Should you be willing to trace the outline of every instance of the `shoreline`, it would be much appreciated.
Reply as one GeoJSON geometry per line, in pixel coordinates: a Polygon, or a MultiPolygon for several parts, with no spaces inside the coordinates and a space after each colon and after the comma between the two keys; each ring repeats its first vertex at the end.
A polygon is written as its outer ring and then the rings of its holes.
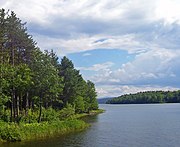
{"type": "Polygon", "coordinates": [[[164,102],[162,103],[105,103],[105,105],[148,105],[161,104],[180,104],[180,102],[164,102]]]}
{"type": "Polygon", "coordinates": [[[99,110],[94,110],[89,112],[91,113],[87,113],[77,114],[70,118],[66,120],[62,121],[47,122],[26,124],[19,124],[12,123],[0,122],[0,144],[2,144],[8,142],[29,141],[33,140],[44,139],[48,137],[52,137],[56,135],[62,135],[75,132],[81,131],[89,127],[91,125],[81,120],[82,117],[96,115],[104,112],[105,111],[101,109],[97,109],[99,110]]]}
{"type": "Polygon", "coordinates": [[[103,109],[99,109],[97,110],[93,110],[88,113],[85,113],[77,114],[72,118],[76,119],[79,119],[87,116],[91,116],[100,114],[105,112],[105,110],[103,109]]]}

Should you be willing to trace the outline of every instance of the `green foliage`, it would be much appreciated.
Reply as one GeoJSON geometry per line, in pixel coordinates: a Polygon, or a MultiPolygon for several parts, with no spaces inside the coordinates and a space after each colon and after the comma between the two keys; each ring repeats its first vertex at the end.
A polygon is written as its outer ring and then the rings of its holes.
{"type": "Polygon", "coordinates": [[[58,116],[59,118],[59,113],[54,109],[50,107],[51,108],[45,109],[43,109],[42,114],[42,121],[48,121],[49,122],[54,121],[59,119],[58,116]]]}
{"type": "Polygon", "coordinates": [[[62,120],[68,119],[72,117],[75,113],[75,109],[71,104],[67,104],[66,107],[61,110],[60,109],[59,115],[59,119],[62,120]]]}
{"type": "Polygon", "coordinates": [[[84,102],[83,97],[79,96],[77,96],[75,100],[75,111],[76,113],[80,113],[84,112],[85,108],[85,106],[84,102]]]}
{"type": "Polygon", "coordinates": [[[90,98],[88,97],[86,98],[84,98],[84,104],[85,108],[84,106],[84,112],[89,113],[91,106],[90,102],[90,98]]]}
{"type": "Polygon", "coordinates": [[[0,113],[0,119],[4,121],[5,122],[10,122],[10,110],[2,110],[0,113]]]}
{"type": "Polygon", "coordinates": [[[9,123],[0,122],[0,139],[7,141],[11,141],[11,142],[24,140],[35,139],[38,137],[40,138],[45,137],[53,136],[58,134],[62,134],[75,131],[81,130],[87,127],[88,125],[84,122],[80,120],[67,120],[65,121],[54,121],[50,123],[47,122],[39,123],[26,124],[22,123],[19,125],[12,123],[7,124],[9,123]]]}
{"type": "Polygon", "coordinates": [[[0,138],[3,140],[14,142],[15,141],[19,141],[21,140],[21,136],[19,128],[19,126],[15,124],[9,124],[1,122],[0,123],[0,138]]]}
{"type": "Polygon", "coordinates": [[[31,35],[28,34],[26,24],[19,19],[14,12],[6,11],[4,9],[0,9],[0,121],[3,121],[7,123],[0,123],[0,138],[9,141],[17,141],[22,140],[36,136],[42,137],[48,134],[54,134],[54,132],[66,132],[86,127],[84,122],[72,120],[73,116],[78,113],[90,112],[92,110],[98,109],[98,105],[96,99],[97,95],[95,90],[95,86],[92,82],[84,80],[79,70],[75,69],[72,61],[65,57],[63,57],[60,63],[56,54],[52,50],[43,52],[37,46],[31,35]]]}
{"type": "Polygon", "coordinates": [[[141,92],[134,94],[123,95],[109,100],[105,103],[109,104],[137,104],[154,103],[179,103],[180,101],[180,91],[151,91],[147,92],[141,92]]]}
{"type": "Polygon", "coordinates": [[[72,105],[75,109],[76,113],[88,112],[91,110],[99,108],[96,99],[97,95],[95,89],[95,85],[90,81],[85,81],[78,70],[74,68],[73,62],[66,57],[63,57],[60,63],[58,62],[58,58],[56,54],[52,50],[43,52],[38,48],[32,38],[28,33],[25,24],[17,17],[15,13],[10,11],[6,12],[4,9],[0,9],[0,53],[0,94],[0,111],[6,108],[11,110],[11,121],[16,121],[35,122],[36,118],[31,115],[31,111],[27,111],[30,109],[35,113],[37,106],[39,109],[39,120],[40,122],[44,116],[44,120],[49,120],[50,115],[44,113],[51,113],[56,114],[51,111],[42,112],[42,108],[47,108],[51,107],[55,109],[61,109],[65,107],[68,103],[72,105]]]}
{"type": "Polygon", "coordinates": [[[3,93],[1,93],[0,98],[0,111],[4,111],[5,107],[6,108],[5,104],[10,100],[10,96],[8,96],[3,93]]]}
{"type": "Polygon", "coordinates": [[[98,108],[98,103],[96,99],[97,98],[95,98],[91,100],[91,108],[90,106],[91,110],[97,110],[98,108]]]}
{"type": "Polygon", "coordinates": [[[98,103],[96,97],[97,97],[97,93],[96,92],[94,83],[92,83],[92,82],[88,80],[87,83],[87,88],[86,92],[87,102],[86,100],[87,106],[89,103],[88,110],[88,111],[93,110],[97,110],[98,108],[98,103]]]}
{"type": "Polygon", "coordinates": [[[10,99],[11,98],[10,93],[10,88],[12,84],[12,77],[14,73],[13,71],[13,67],[11,65],[7,64],[0,64],[0,111],[1,111],[6,107],[5,105],[10,99]]]}
{"type": "Polygon", "coordinates": [[[74,66],[71,60],[70,61],[67,57],[63,57],[61,61],[59,73],[63,78],[64,85],[61,97],[62,97],[62,101],[64,102],[64,106],[68,103],[69,103],[74,106],[75,106],[75,111],[76,113],[89,112],[89,111],[94,109],[98,109],[98,105],[96,97],[97,97],[97,95],[95,89],[95,85],[91,81],[87,81],[87,82],[83,79],[78,70],[74,69],[74,66]]]}
{"type": "MultiPolygon", "coordinates": [[[[34,111],[31,109],[26,110],[29,112],[25,115],[23,114],[19,115],[19,123],[37,123],[38,121],[39,112],[38,111],[34,111]]],[[[23,113],[25,113],[24,111],[23,113]]]]}
{"type": "Polygon", "coordinates": [[[76,113],[90,112],[90,111],[98,108],[97,100],[96,99],[97,95],[95,89],[95,85],[89,81],[85,81],[78,70],[74,68],[73,62],[64,56],[59,64],[57,55],[52,50],[43,52],[36,46],[36,42],[32,38],[32,36],[28,34],[25,24],[19,19],[14,12],[7,12],[3,9],[0,9],[0,122],[0,134],[0,139],[11,141],[18,141],[31,138],[47,136],[47,134],[61,133],[81,129],[87,126],[84,122],[77,120],[71,120],[76,113]]]}

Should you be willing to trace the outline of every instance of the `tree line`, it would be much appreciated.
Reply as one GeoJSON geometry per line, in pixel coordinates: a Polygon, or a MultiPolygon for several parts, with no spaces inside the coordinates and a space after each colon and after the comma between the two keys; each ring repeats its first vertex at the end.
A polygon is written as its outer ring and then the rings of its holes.
{"type": "Polygon", "coordinates": [[[38,120],[40,123],[42,116],[42,109],[46,109],[51,108],[60,110],[64,108],[68,105],[70,105],[74,108],[76,113],[88,112],[92,110],[98,109],[98,104],[96,99],[97,95],[95,89],[95,85],[90,81],[85,81],[79,71],[74,66],[71,60],[70,61],[67,57],[63,57],[60,62],[57,56],[53,50],[49,51],[45,50],[43,53],[37,46],[31,35],[28,34],[26,26],[26,23],[24,23],[18,18],[14,12],[6,11],[4,9],[0,9],[0,116],[1,118],[8,109],[10,112],[10,122],[16,122],[23,116],[27,116],[30,110],[33,112],[38,110],[39,114],[38,120]]]}
{"type": "Polygon", "coordinates": [[[138,104],[155,103],[180,103],[180,90],[176,91],[153,91],[141,92],[134,94],[128,94],[124,95],[114,98],[111,99],[106,102],[108,104],[138,104]]]}

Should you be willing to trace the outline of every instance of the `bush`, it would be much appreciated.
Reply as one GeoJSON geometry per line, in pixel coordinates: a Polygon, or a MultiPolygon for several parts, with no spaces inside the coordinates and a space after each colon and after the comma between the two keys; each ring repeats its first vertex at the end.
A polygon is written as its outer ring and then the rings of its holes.
{"type": "Polygon", "coordinates": [[[20,131],[18,125],[14,124],[9,125],[8,123],[1,123],[0,132],[0,138],[3,140],[14,142],[15,141],[21,141],[21,136],[20,131]]]}
{"type": "Polygon", "coordinates": [[[75,100],[75,111],[76,113],[80,113],[84,112],[85,108],[84,109],[85,105],[84,102],[83,97],[79,96],[77,96],[75,100]]]}
{"type": "Polygon", "coordinates": [[[1,113],[0,119],[6,122],[10,122],[10,110],[6,110],[2,112],[1,113]]]}
{"type": "Polygon", "coordinates": [[[50,107],[51,108],[45,109],[43,109],[42,114],[42,121],[49,121],[47,122],[53,121],[58,119],[58,115],[59,115],[57,111],[54,109],[50,107]]]}
{"type": "Polygon", "coordinates": [[[26,115],[21,114],[23,115],[19,115],[19,123],[37,123],[38,121],[39,112],[38,111],[34,111],[30,109],[28,109],[28,114],[26,115]]]}
{"type": "Polygon", "coordinates": [[[69,133],[70,132],[82,130],[88,126],[86,123],[81,120],[69,120],[61,121],[57,120],[49,123],[48,122],[36,123],[26,124],[22,123],[18,125],[13,123],[10,123],[0,122],[0,139],[11,142],[24,140],[28,140],[38,138],[40,138],[52,136],[59,134],[69,133]]]}
{"type": "Polygon", "coordinates": [[[72,117],[75,113],[75,108],[71,107],[73,106],[69,104],[67,104],[67,106],[61,110],[59,112],[59,118],[60,120],[64,120],[72,117]]]}

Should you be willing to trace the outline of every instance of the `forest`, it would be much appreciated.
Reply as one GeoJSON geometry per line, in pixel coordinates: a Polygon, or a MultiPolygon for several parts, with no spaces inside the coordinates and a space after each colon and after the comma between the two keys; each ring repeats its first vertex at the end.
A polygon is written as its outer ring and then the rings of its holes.
{"type": "MultiPolygon", "coordinates": [[[[24,23],[18,18],[14,12],[3,10],[5,9],[0,9],[0,120],[7,123],[12,122],[16,124],[25,123],[38,123],[47,121],[51,121],[55,119],[63,120],[75,114],[84,113],[89,113],[90,111],[98,109],[98,104],[96,99],[97,95],[95,89],[95,85],[90,81],[85,81],[80,73],[80,71],[75,68],[71,60],[64,56],[62,59],[59,59],[53,50],[45,50],[43,53],[41,50],[28,32],[26,27],[26,23],[24,23]]],[[[2,138],[2,131],[0,126],[0,138],[2,138]]]]}
{"type": "Polygon", "coordinates": [[[113,98],[107,101],[106,104],[138,104],[155,103],[180,103],[180,90],[176,91],[153,91],[141,92],[134,94],[128,94],[113,98]]]}

